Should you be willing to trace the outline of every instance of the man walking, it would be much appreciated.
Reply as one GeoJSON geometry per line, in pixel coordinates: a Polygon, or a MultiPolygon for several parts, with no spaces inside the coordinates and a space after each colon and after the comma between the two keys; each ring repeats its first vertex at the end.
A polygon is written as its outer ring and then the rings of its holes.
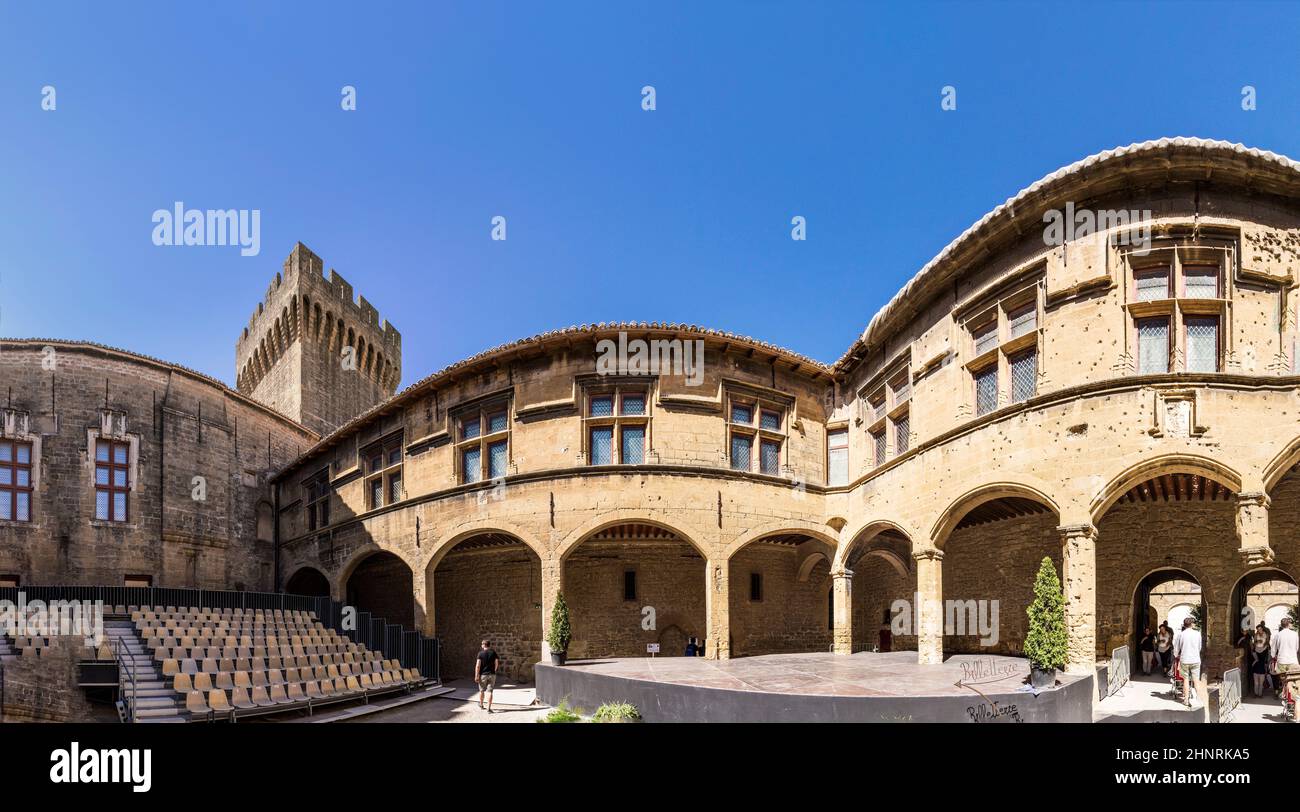
{"type": "Polygon", "coordinates": [[[475,667],[475,680],[479,687],[479,708],[483,709],[484,693],[487,697],[487,713],[492,714],[492,702],[497,670],[499,663],[499,658],[496,652],[491,647],[489,640],[483,639],[481,643],[481,650],[477,655],[475,667]]]}
{"type": "MultiPolygon", "coordinates": [[[[1271,644],[1271,653],[1273,664],[1273,669],[1278,675],[1284,691],[1284,698],[1288,693],[1294,698],[1296,687],[1296,682],[1300,677],[1300,661],[1296,658],[1300,649],[1300,636],[1292,627],[1291,618],[1283,618],[1280,622],[1280,628],[1277,634],[1273,636],[1271,644]]],[[[1296,703],[1295,718],[1300,721],[1300,703],[1296,703]]]]}
{"type": "MultiPolygon", "coordinates": [[[[1202,635],[1193,625],[1191,616],[1184,618],[1182,630],[1177,636],[1173,645],[1174,658],[1179,664],[1179,672],[1184,681],[1184,704],[1190,708],[1195,684],[1199,678],[1201,661],[1202,635]]],[[[1199,697],[1203,702],[1205,697],[1199,697]]]]}

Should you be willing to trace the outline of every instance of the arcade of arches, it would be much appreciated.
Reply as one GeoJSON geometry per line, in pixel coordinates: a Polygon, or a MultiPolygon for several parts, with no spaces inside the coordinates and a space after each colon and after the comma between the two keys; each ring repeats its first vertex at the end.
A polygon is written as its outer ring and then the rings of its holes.
{"type": "MultiPolygon", "coordinates": [[[[391,622],[416,622],[441,638],[445,674],[468,676],[481,638],[492,639],[511,678],[530,680],[534,664],[544,658],[550,594],[563,588],[571,613],[572,659],[647,656],[647,644],[658,644],[658,656],[682,656],[690,639],[709,641],[708,656],[747,656],[787,652],[915,650],[923,663],[957,653],[1021,654],[1035,573],[1045,557],[1059,570],[1066,594],[1072,669],[1087,669],[1122,645],[1134,646],[1143,624],[1179,620],[1198,606],[1206,619],[1206,667],[1212,674],[1234,665],[1242,617],[1276,623],[1298,600],[1294,577],[1300,541],[1291,529],[1300,526],[1300,474],[1293,468],[1277,479],[1265,496],[1251,496],[1227,475],[1175,465],[1133,477],[1095,506],[1095,524],[1066,525],[1048,496],[995,490],[959,503],[936,529],[941,538],[918,545],[900,525],[875,524],[837,546],[828,537],[790,530],[757,537],[716,562],[697,541],[650,520],[617,523],[589,533],[560,553],[501,531],[470,533],[434,556],[424,572],[425,587],[411,606],[415,568],[393,552],[373,552],[352,563],[334,594],[391,622]],[[1246,512],[1264,505],[1271,557],[1260,557],[1246,512]],[[925,600],[941,598],[938,617],[927,616],[925,600]],[[725,629],[725,646],[716,643],[718,628],[725,629]]],[[[305,566],[289,576],[288,590],[311,595],[330,591],[327,577],[305,566]]]]}

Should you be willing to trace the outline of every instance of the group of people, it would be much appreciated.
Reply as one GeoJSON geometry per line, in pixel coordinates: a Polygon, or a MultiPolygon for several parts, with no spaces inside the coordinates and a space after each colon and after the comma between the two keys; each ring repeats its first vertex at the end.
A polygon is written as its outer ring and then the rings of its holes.
{"type": "Polygon", "coordinates": [[[1138,642],[1138,648],[1141,653],[1143,674],[1150,675],[1157,664],[1166,677],[1172,677],[1176,672],[1184,685],[1182,702],[1189,707],[1196,692],[1195,687],[1200,677],[1203,640],[1201,633],[1195,626],[1193,618],[1185,617],[1181,629],[1175,632],[1167,621],[1162,621],[1157,631],[1153,634],[1150,626],[1144,628],[1138,642]]]}
{"type": "MultiPolygon", "coordinates": [[[[1286,684],[1300,679],[1300,637],[1289,618],[1283,618],[1275,635],[1263,622],[1245,630],[1235,645],[1245,650],[1247,672],[1251,674],[1254,696],[1261,697],[1267,687],[1279,693],[1286,684]]],[[[1182,702],[1190,707],[1200,676],[1203,639],[1192,618],[1188,617],[1183,620],[1181,629],[1175,632],[1165,620],[1154,634],[1149,626],[1144,628],[1137,647],[1141,653],[1143,674],[1149,675],[1158,666],[1167,678],[1176,674],[1184,685],[1182,702]]]]}
{"type": "Polygon", "coordinates": [[[1292,627],[1291,618],[1284,618],[1280,621],[1278,633],[1273,634],[1262,621],[1253,629],[1245,629],[1235,645],[1244,650],[1247,670],[1252,675],[1253,691],[1256,697],[1262,696],[1266,687],[1279,693],[1286,683],[1300,677],[1300,635],[1292,627]]]}

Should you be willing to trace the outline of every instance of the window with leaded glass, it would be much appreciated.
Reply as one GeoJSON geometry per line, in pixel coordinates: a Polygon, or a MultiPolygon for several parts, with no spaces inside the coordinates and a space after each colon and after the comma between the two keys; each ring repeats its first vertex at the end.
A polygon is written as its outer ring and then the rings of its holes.
{"type": "Polygon", "coordinates": [[[306,513],[308,531],[314,530],[328,526],[330,522],[330,492],[328,472],[328,467],[303,483],[304,493],[304,504],[306,513]]]}
{"type": "Polygon", "coordinates": [[[847,484],[849,468],[848,445],[848,429],[836,429],[827,432],[827,485],[832,486],[842,486],[847,484]]]}
{"type": "Polygon", "coordinates": [[[97,440],[95,446],[95,516],[97,520],[112,522],[126,522],[128,518],[128,496],[130,491],[129,472],[129,443],[107,440],[97,440]]]}
{"type": "Polygon", "coordinates": [[[1183,267],[1184,291],[1184,297],[1191,299],[1213,299],[1219,297],[1219,270],[1217,266],[1209,265],[1189,265],[1183,267]]]}
{"type": "Polygon", "coordinates": [[[508,403],[500,400],[495,400],[484,405],[477,405],[458,413],[455,418],[456,436],[456,453],[459,481],[466,484],[505,477],[509,466],[509,436],[508,403]]]}
{"type": "Polygon", "coordinates": [[[1219,316],[1188,315],[1183,319],[1186,333],[1186,368],[1188,372],[1217,372],[1219,352],[1219,316]]]}
{"type": "Polygon", "coordinates": [[[647,407],[647,391],[644,385],[635,385],[593,390],[587,393],[587,405],[585,418],[588,460],[590,465],[644,465],[649,422],[647,407]]]}
{"type": "Polygon", "coordinates": [[[1134,271],[1135,301],[1149,301],[1170,298],[1170,266],[1158,266],[1134,271]]]}
{"type": "Polygon", "coordinates": [[[403,437],[399,434],[367,447],[362,452],[362,458],[365,469],[367,498],[367,508],[372,510],[401,500],[403,496],[401,487],[403,460],[403,437]]]}
{"type": "Polygon", "coordinates": [[[1037,302],[1032,302],[1007,313],[1009,335],[1010,339],[1016,339],[1037,329],[1037,302]]]}
{"type": "Polygon", "coordinates": [[[871,432],[874,465],[878,467],[884,464],[886,460],[887,449],[887,445],[885,432],[883,428],[876,431],[871,432]]]}
{"type": "Polygon", "coordinates": [[[727,398],[729,466],[734,470],[754,471],[756,462],[758,472],[775,476],[780,474],[782,448],[785,438],[785,405],[756,398],[732,395],[727,398]]]}
{"type": "Polygon", "coordinates": [[[1011,388],[1011,403],[1019,403],[1030,398],[1036,393],[1037,365],[1037,351],[1035,347],[1008,358],[1011,388]]]}
{"type": "Polygon", "coordinates": [[[906,412],[894,417],[895,455],[900,455],[906,452],[910,446],[910,415],[906,412]]]}
{"type": "Polygon", "coordinates": [[[31,509],[33,489],[32,480],[32,443],[9,440],[0,440],[0,520],[26,522],[31,521],[31,509]]]}
{"type": "Polygon", "coordinates": [[[1169,319],[1165,317],[1138,319],[1136,323],[1138,346],[1138,374],[1152,374],[1167,373],[1169,369],[1169,319]]]}
{"type": "Polygon", "coordinates": [[[976,415],[984,415],[996,409],[998,400],[998,364],[992,364],[974,373],[975,403],[976,415]]]}
{"type": "Polygon", "coordinates": [[[974,355],[978,357],[998,345],[998,323],[996,315],[976,324],[971,330],[974,343],[974,355]]]}

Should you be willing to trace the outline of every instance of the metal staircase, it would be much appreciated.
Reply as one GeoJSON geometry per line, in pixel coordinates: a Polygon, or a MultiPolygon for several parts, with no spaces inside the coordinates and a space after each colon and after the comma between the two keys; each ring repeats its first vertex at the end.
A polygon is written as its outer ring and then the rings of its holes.
{"type": "Polygon", "coordinates": [[[119,699],[117,705],[119,717],[123,722],[156,723],[184,723],[188,719],[181,717],[184,710],[173,689],[165,678],[130,620],[105,620],[104,634],[119,664],[119,699]]]}

